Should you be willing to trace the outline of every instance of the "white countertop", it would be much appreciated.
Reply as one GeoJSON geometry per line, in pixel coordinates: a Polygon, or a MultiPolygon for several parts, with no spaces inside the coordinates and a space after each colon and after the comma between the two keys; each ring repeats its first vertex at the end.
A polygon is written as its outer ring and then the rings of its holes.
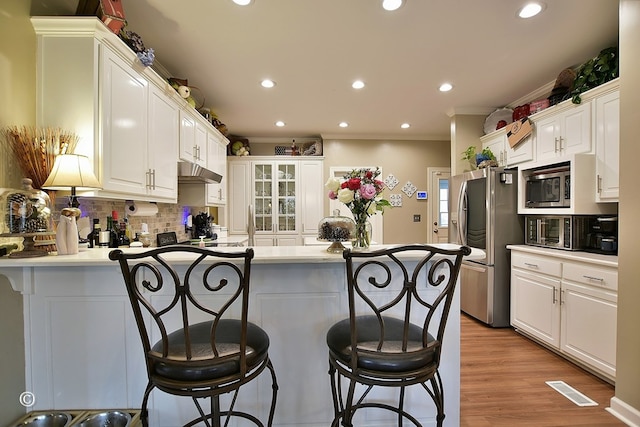
{"type": "MultiPolygon", "coordinates": [[[[258,246],[253,248],[255,253],[253,264],[304,263],[340,263],[345,262],[341,254],[328,253],[325,249],[329,246],[328,242],[326,246],[258,246]]],[[[93,248],[81,250],[77,255],[59,255],[51,254],[46,256],[33,258],[14,258],[4,257],[0,258],[0,271],[4,268],[28,267],[85,266],[104,266],[114,264],[108,257],[111,248],[93,248]]],[[[243,251],[245,248],[233,247],[217,247],[208,249],[224,252],[232,252],[243,251]]],[[[483,251],[476,249],[472,249],[472,253],[465,259],[482,259],[485,255],[483,251]]],[[[432,246],[448,249],[457,249],[460,245],[450,244],[435,244],[432,246]]],[[[123,252],[143,252],[151,248],[123,248],[123,252]]],[[[392,245],[374,245],[369,249],[374,250],[394,246],[392,245]]],[[[173,257],[177,262],[181,258],[173,257]]],[[[188,257],[183,260],[188,261],[188,257]]]]}
{"type": "Polygon", "coordinates": [[[617,268],[618,266],[618,256],[614,255],[608,255],[579,251],[570,251],[559,249],[547,248],[528,245],[507,245],[507,249],[534,254],[557,257],[562,259],[582,262],[586,262],[599,265],[617,268]]]}

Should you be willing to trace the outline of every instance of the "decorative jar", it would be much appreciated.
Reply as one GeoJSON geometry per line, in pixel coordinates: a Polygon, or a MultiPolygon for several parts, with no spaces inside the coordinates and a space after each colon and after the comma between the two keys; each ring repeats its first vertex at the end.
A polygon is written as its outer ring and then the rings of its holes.
{"type": "Polygon", "coordinates": [[[4,233],[16,234],[37,233],[45,233],[53,230],[51,214],[51,205],[49,196],[43,191],[32,188],[32,180],[28,178],[24,178],[22,182],[23,188],[20,190],[9,190],[2,195],[2,203],[5,213],[5,226],[4,233]]]}
{"type": "Polygon", "coordinates": [[[341,253],[345,249],[342,242],[351,241],[355,239],[356,233],[356,224],[351,218],[344,216],[340,216],[340,211],[337,209],[333,211],[333,215],[323,218],[318,225],[318,233],[317,240],[321,241],[334,242],[327,248],[327,252],[334,253],[341,253]]]}

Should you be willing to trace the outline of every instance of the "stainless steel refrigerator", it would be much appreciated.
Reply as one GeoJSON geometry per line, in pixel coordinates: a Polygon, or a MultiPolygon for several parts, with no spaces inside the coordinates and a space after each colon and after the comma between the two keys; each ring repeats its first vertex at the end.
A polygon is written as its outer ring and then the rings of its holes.
{"type": "Polygon", "coordinates": [[[505,327],[510,325],[510,262],[509,251],[505,248],[509,244],[522,244],[524,239],[523,218],[517,215],[517,171],[500,168],[484,168],[451,177],[450,181],[449,212],[449,240],[453,243],[463,244],[485,251],[486,256],[483,260],[464,261],[460,273],[461,305],[462,311],[493,327],[505,327]]]}

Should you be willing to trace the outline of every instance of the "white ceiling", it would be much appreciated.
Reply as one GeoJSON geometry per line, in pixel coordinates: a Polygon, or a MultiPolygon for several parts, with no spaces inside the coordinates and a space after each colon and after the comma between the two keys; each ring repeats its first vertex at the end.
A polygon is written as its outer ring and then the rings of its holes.
{"type": "MultiPolygon", "coordinates": [[[[157,60],[175,77],[185,78],[204,95],[207,104],[228,127],[231,134],[252,137],[300,137],[321,135],[325,138],[356,138],[421,140],[450,139],[450,114],[483,114],[512,103],[554,81],[563,68],[576,66],[596,55],[601,49],[617,44],[618,24],[618,2],[610,0],[546,0],[546,10],[538,16],[525,21],[516,17],[516,11],[526,0],[409,0],[397,11],[385,13],[380,6],[381,0],[255,0],[251,6],[241,7],[227,0],[122,0],[129,29],[142,37],[146,46],[154,48],[157,60]],[[277,81],[276,88],[265,90],[259,83],[264,77],[277,81]],[[454,85],[453,91],[441,94],[437,87],[446,80],[454,85]],[[354,79],[362,79],[367,86],[358,92],[349,86],[354,79]],[[273,123],[278,120],[286,121],[287,127],[277,129],[273,123]],[[351,123],[347,129],[337,127],[342,120],[351,123]],[[411,123],[410,129],[399,129],[403,122],[411,123]]],[[[32,15],[74,14],[78,0],[32,0],[32,15]]]]}

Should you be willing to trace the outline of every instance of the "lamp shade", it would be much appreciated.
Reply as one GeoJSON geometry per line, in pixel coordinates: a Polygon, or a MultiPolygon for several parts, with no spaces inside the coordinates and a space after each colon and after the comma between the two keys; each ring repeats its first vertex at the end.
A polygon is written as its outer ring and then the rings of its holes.
{"type": "Polygon", "coordinates": [[[94,174],[88,157],[75,154],[63,154],[56,157],[52,170],[42,187],[45,189],[60,190],[68,189],[72,187],[79,190],[101,188],[100,183],[94,174]]]}

